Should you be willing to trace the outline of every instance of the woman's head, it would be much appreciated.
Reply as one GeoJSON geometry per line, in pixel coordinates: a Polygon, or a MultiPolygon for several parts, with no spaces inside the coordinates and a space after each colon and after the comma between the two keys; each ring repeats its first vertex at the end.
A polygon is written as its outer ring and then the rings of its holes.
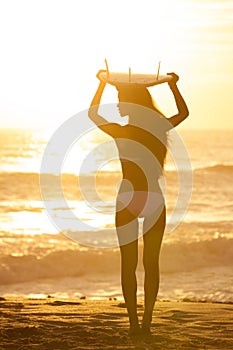
{"type": "Polygon", "coordinates": [[[134,86],[117,86],[119,103],[118,105],[119,111],[122,117],[123,116],[130,115],[134,109],[134,105],[139,105],[153,110],[157,110],[157,109],[154,104],[151,94],[149,92],[146,87],[142,86],[132,85],[134,86]]]}

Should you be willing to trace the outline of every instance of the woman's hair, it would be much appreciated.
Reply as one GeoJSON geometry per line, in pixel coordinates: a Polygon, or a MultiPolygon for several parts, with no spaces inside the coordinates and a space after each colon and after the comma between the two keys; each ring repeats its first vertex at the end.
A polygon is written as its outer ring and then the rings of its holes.
{"type": "MultiPolygon", "coordinates": [[[[135,86],[123,86],[117,87],[118,92],[118,96],[119,102],[122,102],[135,104],[146,107],[157,112],[162,116],[165,117],[155,104],[150,93],[149,92],[146,87],[134,85],[135,86]]],[[[157,137],[155,137],[154,144],[156,143],[157,153],[157,158],[163,169],[167,151],[167,135],[165,135],[165,138],[164,143],[160,141],[157,137]]]]}
{"type": "Polygon", "coordinates": [[[123,102],[135,104],[143,106],[156,111],[160,113],[163,117],[164,116],[163,114],[156,105],[150,93],[146,87],[142,86],[132,85],[134,86],[117,86],[119,102],[123,102]]]}

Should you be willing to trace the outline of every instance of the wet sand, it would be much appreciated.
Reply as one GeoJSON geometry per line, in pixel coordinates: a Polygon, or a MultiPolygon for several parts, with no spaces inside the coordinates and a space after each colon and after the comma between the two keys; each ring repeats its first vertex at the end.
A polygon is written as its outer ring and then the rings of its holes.
{"type": "MultiPolygon", "coordinates": [[[[177,302],[157,302],[153,317],[152,335],[132,337],[128,336],[128,319],[124,303],[117,300],[96,300],[62,299],[48,298],[44,299],[10,298],[5,297],[0,299],[0,320],[1,324],[0,343],[0,350],[53,349],[105,349],[109,350],[122,349],[157,349],[186,349],[190,350],[197,349],[233,349],[233,304],[228,304],[177,302]]],[[[139,316],[141,320],[144,307],[139,303],[139,316]]]]}

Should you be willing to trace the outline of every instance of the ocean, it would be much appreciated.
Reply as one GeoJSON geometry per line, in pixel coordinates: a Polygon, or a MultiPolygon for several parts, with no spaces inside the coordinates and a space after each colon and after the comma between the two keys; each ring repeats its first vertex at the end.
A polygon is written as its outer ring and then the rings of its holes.
{"type": "MultiPolygon", "coordinates": [[[[119,163],[113,156],[109,162],[99,144],[107,141],[100,131],[89,134],[85,139],[73,144],[62,165],[62,176],[58,179],[68,208],[58,207],[51,209],[55,217],[49,216],[43,198],[57,180],[57,174],[40,174],[43,155],[53,132],[48,131],[1,129],[0,134],[0,184],[1,188],[0,225],[0,296],[14,296],[45,297],[49,295],[59,297],[86,297],[91,299],[110,298],[122,298],[120,279],[120,256],[116,241],[114,222],[114,202],[117,187],[121,178],[119,163]],[[94,155],[93,162],[97,162],[92,168],[81,167],[90,153],[94,155]],[[67,221],[67,231],[54,224],[58,217],[62,217],[63,223],[67,221]],[[43,176],[47,176],[45,189],[40,187],[43,176]],[[79,232],[74,232],[72,224],[79,222],[79,232]],[[101,168],[97,160],[101,160],[101,168]]],[[[160,260],[161,276],[160,288],[158,298],[162,300],[175,300],[206,301],[228,303],[233,301],[233,276],[232,272],[233,254],[233,183],[233,130],[182,130],[177,129],[188,153],[191,166],[189,170],[189,188],[184,190],[180,199],[184,204],[182,215],[174,214],[173,210],[183,184],[180,180],[187,169],[178,169],[172,157],[168,156],[162,187],[167,187],[165,192],[167,207],[168,225],[164,237],[160,260]]],[[[137,271],[138,277],[138,298],[143,298],[143,267],[140,259],[137,271]]],[[[140,237],[140,258],[142,253],[140,237]]]]}

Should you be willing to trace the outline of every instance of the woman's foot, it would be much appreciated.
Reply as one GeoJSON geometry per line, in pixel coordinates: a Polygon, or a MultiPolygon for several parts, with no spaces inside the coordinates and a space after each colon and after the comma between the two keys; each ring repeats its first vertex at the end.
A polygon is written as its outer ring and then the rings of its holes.
{"type": "Polygon", "coordinates": [[[152,319],[152,314],[148,315],[149,314],[144,314],[141,327],[141,330],[144,335],[148,335],[151,334],[151,329],[150,331],[152,319]]]}
{"type": "Polygon", "coordinates": [[[142,324],[141,329],[141,334],[146,335],[150,335],[151,333],[150,324],[142,324]]]}
{"type": "Polygon", "coordinates": [[[130,327],[129,332],[129,336],[139,336],[141,333],[141,329],[139,325],[140,324],[131,324],[130,327]]]}

